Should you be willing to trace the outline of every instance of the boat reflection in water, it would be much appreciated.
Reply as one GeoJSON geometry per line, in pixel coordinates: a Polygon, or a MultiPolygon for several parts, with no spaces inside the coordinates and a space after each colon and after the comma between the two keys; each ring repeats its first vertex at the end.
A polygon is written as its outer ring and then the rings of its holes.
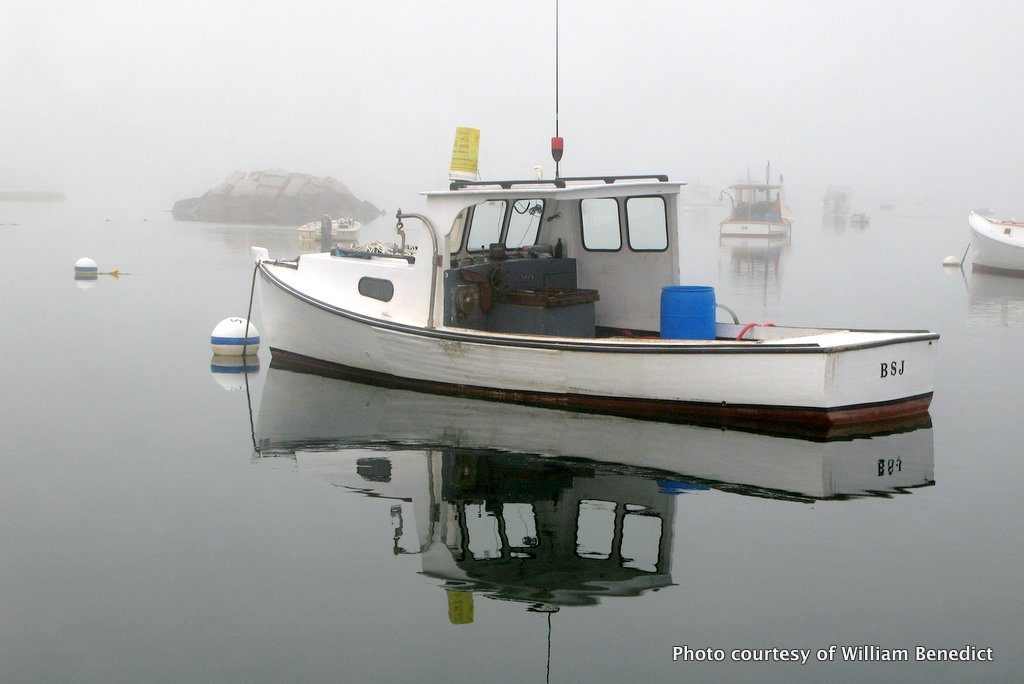
{"type": "Polygon", "coordinates": [[[969,319],[972,323],[1014,329],[1024,329],[1024,277],[985,273],[974,270],[970,275],[968,290],[969,319]]]}
{"type": "Polygon", "coordinates": [[[727,277],[736,286],[748,292],[760,292],[766,297],[770,294],[777,295],[779,291],[782,261],[785,254],[789,251],[792,237],[788,234],[783,236],[774,236],[762,238],[753,238],[729,236],[720,236],[720,277],[727,277]]]}
{"type": "Polygon", "coordinates": [[[395,553],[420,553],[424,573],[445,582],[452,622],[472,621],[472,592],[527,603],[534,611],[597,603],[600,596],[629,596],[671,585],[671,556],[674,515],[681,494],[714,490],[801,502],[857,496],[885,496],[934,483],[931,420],[918,418],[917,428],[870,438],[812,441],[447,397],[376,387],[270,367],[255,425],[256,458],[292,458],[301,473],[317,475],[352,491],[393,500],[391,537],[395,553]]]}
{"type": "Polygon", "coordinates": [[[850,215],[846,214],[824,213],[822,217],[822,226],[827,230],[838,232],[842,232],[851,226],[850,215]]]}

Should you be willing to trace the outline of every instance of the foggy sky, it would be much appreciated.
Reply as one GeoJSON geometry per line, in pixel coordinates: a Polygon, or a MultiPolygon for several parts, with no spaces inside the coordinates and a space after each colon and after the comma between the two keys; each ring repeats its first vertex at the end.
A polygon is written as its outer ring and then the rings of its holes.
{"type": "MultiPolygon", "coordinates": [[[[547,145],[554,129],[554,1],[477,2],[175,2],[147,3],[5,0],[0,21],[0,186],[92,193],[169,208],[175,199],[200,194],[235,170],[276,168],[339,177],[358,196],[388,209],[417,207],[419,191],[444,187],[455,126],[482,128],[480,166],[484,178],[530,177],[535,163],[554,173],[547,145]]],[[[857,196],[1024,214],[1024,99],[1019,91],[1024,80],[1024,2],[1008,2],[796,1],[708,2],[560,0],[560,132],[567,142],[562,175],[667,172],[674,179],[723,187],[747,172],[762,175],[766,159],[784,176],[791,199],[818,203],[827,185],[850,185],[857,196]]]]}

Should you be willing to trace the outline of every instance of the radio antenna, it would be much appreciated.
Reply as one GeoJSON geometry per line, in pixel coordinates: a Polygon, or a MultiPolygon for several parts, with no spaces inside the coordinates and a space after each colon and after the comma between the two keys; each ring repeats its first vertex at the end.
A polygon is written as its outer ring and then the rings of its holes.
{"type": "Polygon", "coordinates": [[[560,168],[559,164],[563,154],[564,146],[564,141],[559,135],[559,53],[558,46],[559,30],[558,21],[559,17],[558,4],[558,0],[555,0],[555,135],[551,140],[551,153],[556,165],[555,174],[556,179],[560,178],[560,168]]]}

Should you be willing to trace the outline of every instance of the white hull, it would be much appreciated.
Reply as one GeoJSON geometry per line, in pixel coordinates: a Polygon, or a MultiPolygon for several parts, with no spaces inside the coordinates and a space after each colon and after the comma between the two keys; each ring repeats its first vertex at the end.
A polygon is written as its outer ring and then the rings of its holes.
{"type": "Polygon", "coordinates": [[[724,237],[780,237],[789,235],[791,228],[791,222],[775,222],[739,221],[726,220],[720,224],[720,235],[724,237]]]}
{"type": "Polygon", "coordinates": [[[791,245],[791,235],[787,233],[783,235],[757,236],[720,236],[719,245],[731,251],[740,251],[747,250],[765,253],[780,251],[784,247],[791,245]]]}
{"type": "Polygon", "coordinates": [[[779,428],[775,421],[790,422],[795,430],[818,430],[893,418],[926,411],[934,387],[935,334],[912,332],[864,332],[811,329],[759,328],[754,332],[762,341],[729,341],[739,333],[739,326],[719,324],[719,341],[643,340],[624,338],[564,338],[492,333],[400,323],[386,304],[377,315],[353,311],[354,302],[331,301],[329,291],[302,281],[299,270],[264,262],[260,267],[260,293],[265,329],[275,359],[290,364],[413,389],[627,415],[684,420],[771,430],[779,428]]]}
{"type": "Polygon", "coordinates": [[[1011,272],[1024,274],[1024,223],[1009,221],[996,221],[973,212],[969,215],[969,222],[972,230],[971,259],[976,269],[997,272],[1011,272]]]}

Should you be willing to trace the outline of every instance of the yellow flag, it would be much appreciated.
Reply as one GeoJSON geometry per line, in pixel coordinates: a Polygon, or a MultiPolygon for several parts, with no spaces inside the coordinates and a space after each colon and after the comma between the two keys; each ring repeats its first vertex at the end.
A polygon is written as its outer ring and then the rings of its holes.
{"type": "Polygon", "coordinates": [[[479,177],[478,164],[480,129],[465,127],[457,127],[456,129],[454,145],[449,174],[450,179],[475,180],[479,177]]]}

